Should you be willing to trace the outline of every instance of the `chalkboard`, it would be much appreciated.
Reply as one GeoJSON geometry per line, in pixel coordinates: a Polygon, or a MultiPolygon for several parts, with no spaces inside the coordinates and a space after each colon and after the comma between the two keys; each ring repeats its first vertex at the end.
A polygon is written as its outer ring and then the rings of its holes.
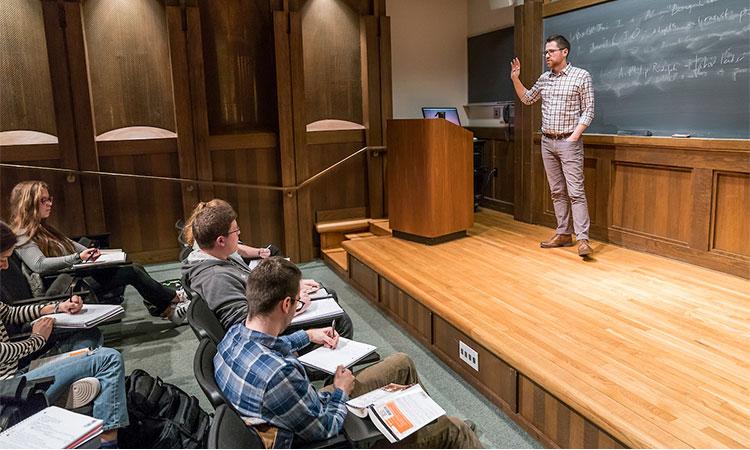
{"type": "Polygon", "coordinates": [[[624,130],[650,130],[655,136],[683,133],[704,137],[750,138],[750,3],[746,0],[616,0],[544,19],[544,35],[562,34],[572,43],[568,59],[573,65],[588,70],[593,78],[596,102],[595,120],[586,132],[615,134],[624,130]]]}
{"type": "Polygon", "coordinates": [[[469,103],[504,101],[512,101],[515,97],[515,92],[510,81],[510,71],[509,62],[514,56],[514,31],[513,26],[499,30],[468,38],[467,42],[468,48],[468,95],[469,103]]]}

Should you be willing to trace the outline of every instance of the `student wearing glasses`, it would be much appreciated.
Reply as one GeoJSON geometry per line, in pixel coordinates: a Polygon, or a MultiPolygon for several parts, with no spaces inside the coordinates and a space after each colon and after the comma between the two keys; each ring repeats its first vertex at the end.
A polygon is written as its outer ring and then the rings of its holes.
{"type": "MultiPolygon", "coordinates": [[[[198,213],[207,207],[223,205],[230,205],[222,199],[215,198],[207,202],[199,202],[194,209],[186,222],[182,231],[182,235],[185,244],[189,246],[194,250],[199,250],[199,247],[193,236],[192,227],[193,222],[198,213]]],[[[266,247],[253,247],[239,242],[237,248],[237,252],[240,257],[247,262],[250,261],[267,258],[271,256],[281,256],[280,248],[270,244],[266,247]]]]}
{"type": "MultiPolygon", "coordinates": [[[[256,429],[269,448],[290,448],[297,437],[307,442],[331,438],[341,433],[348,412],[346,403],[349,399],[391,384],[403,386],[419,383],[420,377],[413,361],[405,353],[396,353],[373,365],[354,373],[342,366],[338,367],[331,383],[318,390],[311,383],[304,368],[294,353],[315,344],[336,348],[340,336],[330,327],[305,329],[288,334],[287,330],[295,314],[295,304],[299,299],[301,272],[297,267],[282,258],[273,257],[263,260],[247,279],[246,317],[230,328],[217,348],[217,353],[213,360],[215,380],[224,397],[241,415],[262,423],[256,429]]],[[[444,415],[393,446],[384,438],[374,443],[373,448],[482,448],[472,423],[444,415]]]]}
{"type": "MultiPolygon", "coordinates": [[[[66,408],[77,408],[93,401],[93,416],[104,421],[100,448],[117,448],[118,429],[127,426],[129,422],[126,400],[123,360],[119,352],[113,349],[101,346],[101,334],[98,341],[80,333],[68,333],[51,348],[47,345],[53,331],[54,319],[44,316],[55,313],[78,314],[84,305],[78,296],[73,296],[68,300],[46,304],[11,306],[5,303],[8,299],[0,298],[0,381],[23,375],[30,380],[54,376],[54,383],[47,389],[46,394],[51,403],[55,403],[67,393],[64,403],[66,408]],[[30,357],[34,359],[78,350],[79,354],[45,364],[30,370],[21,366],[26,358],[30,357]],[[22,340],[11,341],[5,326],[10,324],[23,325],[33,322],[30,336],[22,340]]],[[[0,221],[0,271],[8,269],[8,259],[13,252],[17,239],[15,233],[4,223],[0,221]]]]}
{"type": "Polygon", "coordinates": [[[511,78],[518,97],[526,106],[542,99],[542,136],[541,152],[557,220],[556,235],[540,244],[542,248],[568,247],[573,245],[572,233],[575,232],[578,245],[578,253],[582,258],[591,255],[593,251],[589,243],[590,221],[584,187],[584,163],[582,134],[594,119],[594,95],[591,76],[586,70],[572,66],[567,60],[571,45],[565,37],[557,35],[547,38],[544,53],[546,63],[550,70],[542,74],[532,88],[527,90],[519,79],[521,68],[520,61],[515,57],[511,63],[511,78]]]}
{"type": "MultiPolygon", "coordinates": [[[[240,229],[236,220],[237,214],[227,202],[219,200],[201,209],[195,216],[192,222],[192,235],[200,249],[192,252],[183,263],[182,272],[186,285],[204,299],[225,330],[243,321],[247,315],[247,301],[245,295],[246,282],[252,271],[237,253],[239,241],[240,229]]],[[[351,339],[353,332],[351,320],[345,312],[343,317],[336,322],[338,334],[351,339]]],[[[303,307],[309,305],[310,299],[306,293],[320,287],[317,283],[311,280],[301,280],[300,287],[302,293],[303,307]]]]}
{"type": "MultiPolygon", "coordinates": [[[[47,222],[52,212],[53,198],[49,192],[48,185],[41,181],[25,181],[16,185],[11,192],[10,204],[11,216],[10,226],[19,238],[16,252],[28,269],[35,273],[41,274],[63,270],[83,261],[95,261],[100,254],[97,248],[87,248],[73,241],[47,222]]],[[[90,276],[102,286],[101,292],[105,292],[124,285],[132,285],[143,298],[151,315],[165,317],[175,323],[182,323],[187,312],[189,301],[185,300],[173,290],[152,279],[141,265],[133,264],[124,266],[99,269],[90,276]]],[[[63,292],[67,286],[61,286],[63,292]]]]}

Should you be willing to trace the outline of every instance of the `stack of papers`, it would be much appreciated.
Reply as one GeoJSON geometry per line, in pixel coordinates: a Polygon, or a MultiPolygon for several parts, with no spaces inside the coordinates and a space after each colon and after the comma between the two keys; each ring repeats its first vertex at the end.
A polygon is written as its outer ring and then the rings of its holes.
{"type": "Polygon", "coordinates": [[[102,431],[103,421],[84,415],[72,412],[55,406],[51,406],[41,411],[0,433],[0,448],[12,449],[21,448],[57,449],[70,448],[75,448],[100,435],[102,431]]]}
{"type": "Polygon", "coordinates": [[[324,299],[312,301],[308,309],[293,318],[291,324],[294,325],[304,325],[319,322],[328,321],[342,316],[344,312],[337,302],[331,298],[326,298],[324,299]]]}
{"type": "Polygon", "coordinates": [[[340,337],[338,342],[338,346],[334,349],[330,349],[325,347],[320,347],[300,357],[299,360],[302,364],[334,375],[339,364],[345,367],[350,367],[367,356],[375,351],[378,347],[340,337]]]}
{"type": "Polygon", "coordinates": [[[424,392],[419,384],[408,387],[404,387],[393,385],[386,386],[350,400],[346,404],[350,412],[362,418],[369,416],[377,429],[392,443],[402,440],[436,419],[446,414],[442,408],[424,392]]]}
{"type": "Polygon", "coordinates": [[[118,319],[123,316],[125,311],[122,306],[118,305],[94,304],[86,304],[78,314],[59,313],[47,315],[42,317],[50,317],[55,319],[55,328],[91,328],[108,321],[118,319]]]}
{"type": "Polygon", "coordinates": [[[119,249],[106,249],[104,250],[100,250],[100,255],[95,261],[83,262],[73,265],[73,268],[77,268],[97,266],[101,265],[118,264],[126,262],[127,257],[126,253],[119,249]]]}

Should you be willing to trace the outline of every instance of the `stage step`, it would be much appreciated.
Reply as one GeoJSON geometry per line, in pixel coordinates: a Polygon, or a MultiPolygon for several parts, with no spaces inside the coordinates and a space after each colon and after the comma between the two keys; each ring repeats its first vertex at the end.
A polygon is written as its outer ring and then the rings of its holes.
{"type": "Polygon", "coordinates": [[[343,236],[348,240],[358,239],[362,239],[377,236],[373,233],[368,231],[369,232],[353,233],[348,233],[343,236]]]}
{"type": "Polygon", "coordinates": [[[374,234],[378,236],[387,236],[392,234],[390,228],[388,219],[372,219],[370,222],[369,231],[374,234]]]}
{"type": "Polygon", "coordinates": [[[322,250],[323,259],[328,265],[342,277],[346,279],[348,274],[347,252],[341,247],[337,248],[326,249],[322,250]]]}
{"type": "Polygon", "coordinates": [[[319,234],[322,258],[331,268],[344,278],[348,277],[347,252],[341,247],[342,241],[363,239],[381,236],[387,236],[391,234],[388,219],[350,218],[346,219],[322,221],[316,224],[316,230],[319,234]]]}
{"type": "Polygon", "coordinates": [[[335,220],[319,222],[316,225],[316,230],[320,236],[321,250],[340,248],[342,241],[347,240],[346,234],[368,232],[370,224],[369,219],[365,218],[355,218],[353,219],[335,220]]]}

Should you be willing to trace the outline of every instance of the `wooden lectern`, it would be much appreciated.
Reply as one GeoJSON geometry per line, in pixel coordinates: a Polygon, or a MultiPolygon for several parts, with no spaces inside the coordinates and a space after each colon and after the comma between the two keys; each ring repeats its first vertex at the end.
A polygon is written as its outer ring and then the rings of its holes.
{"type": "Polygon", "coordinates": [[[444,119],[424,119],[388,120],[387,127],[388,161],[387,174],[389,223],[394,236],[423,243],[434,244],[464,236],[473,223],[473,160],[472,133],[444,119]]]}

